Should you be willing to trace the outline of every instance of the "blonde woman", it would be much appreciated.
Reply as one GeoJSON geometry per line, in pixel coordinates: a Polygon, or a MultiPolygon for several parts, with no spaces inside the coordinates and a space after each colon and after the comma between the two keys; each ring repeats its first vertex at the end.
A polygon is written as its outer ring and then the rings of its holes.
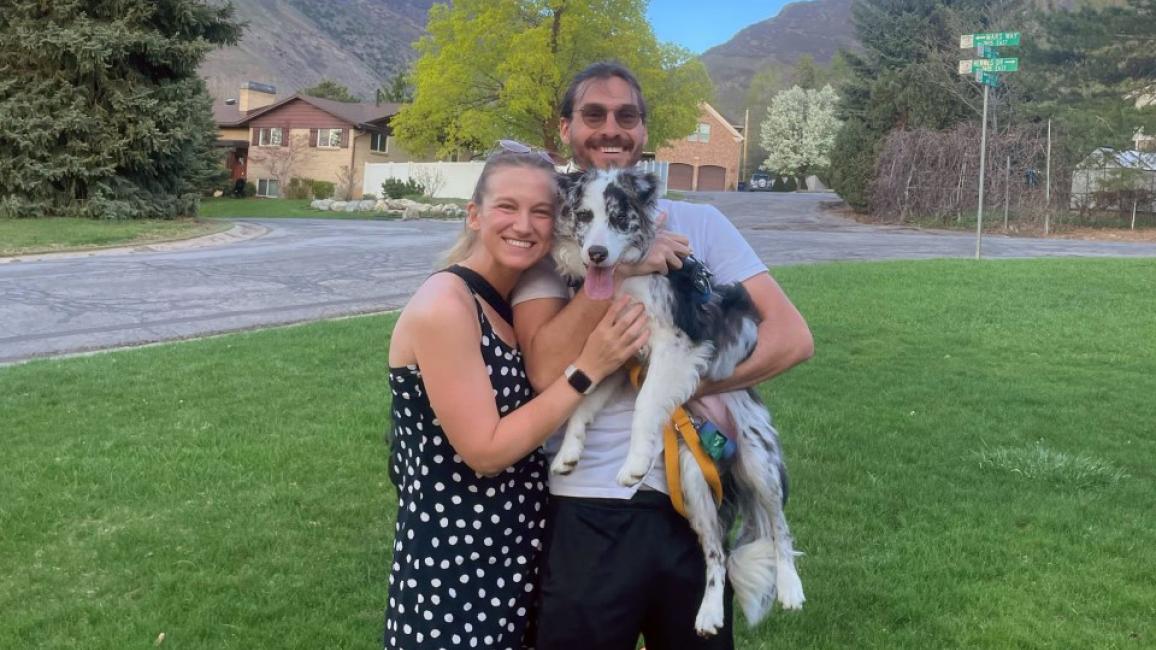
{"type": "Polygon", "coordinates": [[[523,648],[536,598],[538,558],[545,538],[547,468],[539,446],[574,411],[585,393],[634,354],[648,340],[641,306],[617,302],[591,334],[568,370],[535,396],[528,381],[513,329],[508,297],[523,272],[548,255],[558,198],[553,165],[536,154],[504,151],[489,157],[467,209],[466,230],[449,255],[449,268],[430,277],[415,294],[397,321],[389,351],[393,414],[393,439],[389,471],[398,490],[398,508],[385,634],[385,648],[523,648]]]}

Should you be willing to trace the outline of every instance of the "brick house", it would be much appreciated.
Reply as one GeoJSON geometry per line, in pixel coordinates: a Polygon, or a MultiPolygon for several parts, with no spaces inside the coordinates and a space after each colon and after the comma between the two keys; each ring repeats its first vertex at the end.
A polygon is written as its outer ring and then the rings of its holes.
{"type": "Polygon", "coordinates": [[[291,178],[304,178],[334,182],[340,189],[345,173],[355,194],[359,194],[366,162],[403,162],[411,160],[411,156],[399,147],[391,135],[390,120],[400,109],[400,103],[347,103],[297,94],[278,101],[273,87],[250,82],[241,88],[238,98],[215,103],[212,110],[219,130],[217,146],[226,150],[226,163],[233,179],[244,178],[256,184],[258,196],[275,197],[282,195],[282,186],[291,178]]]}
{"type": "Polygon", "coordinates": [[[669,163],[669,175],[668,188],[674,190],[711,191],[734,190],[739,180],[739,164],[744,136],[712,106],[705,102],[699,105],[701,111],[696,131],[685,138],[673,141],[655,151],[655,160],[669,163]]]}

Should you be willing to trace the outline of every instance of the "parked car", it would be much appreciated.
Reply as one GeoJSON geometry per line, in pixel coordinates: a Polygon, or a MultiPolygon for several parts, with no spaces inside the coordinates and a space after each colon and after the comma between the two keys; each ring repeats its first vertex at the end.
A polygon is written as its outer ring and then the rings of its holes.
{"type": "Polygon", "coordinates": [[[772,191],[773,179],[769,173],[761,172],[754,172],[746,186],[747,191],[772,191]]]}

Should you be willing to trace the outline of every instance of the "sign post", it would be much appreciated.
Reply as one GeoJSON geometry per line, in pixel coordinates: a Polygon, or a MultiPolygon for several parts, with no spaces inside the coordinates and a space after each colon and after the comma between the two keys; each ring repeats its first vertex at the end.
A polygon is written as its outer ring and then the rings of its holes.
{"type": "Polygon", "coordinates": [[[976,81],[983,85],[983,103],[978,198],[976,238],[976,259],[980,259],[982,250],[982,233],[986,163],[987,118],[989,90],[999,85],[999,78],[996,73],[1018,71],[1018,58],[1000,58],[995,47],[1020,46],[1020,32],[998,32],[994,33],[961,35],[960,42],[960,49],[974,49],[979,59],[965,59],[960,61],[958,70],[960,74],[974,74],[976,81]]]}

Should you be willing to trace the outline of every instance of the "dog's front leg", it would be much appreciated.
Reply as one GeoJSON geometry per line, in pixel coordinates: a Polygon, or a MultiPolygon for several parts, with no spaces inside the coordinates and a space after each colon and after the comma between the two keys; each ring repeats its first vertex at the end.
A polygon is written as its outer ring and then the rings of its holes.
{"type": "Polygon", "coordinates": [[[618,372],[606,377],[591,394],[585,397],[567,422],[562,444],[551,465],[551,471],[556,474],[563,475],[571,473],[579,460],[584,448],[587,428],[594,418],[621,388],[626,377],[624,373],[618,372]]]}
{"type": "Polygon", "coordinates": [[[673,337],[669,340],[653,342],[646,372],[646,378],[641,387],[635,403],[629,451],[626,460],[617,477],[618,482],[625,486],[632,486],[640,482],[649,469],[655,457],[664,427],[675,408],[684,403],[693,395],[699,380],[699,374],[705,364],[704,350],[690,345],[682,339],[673,337]]]}

